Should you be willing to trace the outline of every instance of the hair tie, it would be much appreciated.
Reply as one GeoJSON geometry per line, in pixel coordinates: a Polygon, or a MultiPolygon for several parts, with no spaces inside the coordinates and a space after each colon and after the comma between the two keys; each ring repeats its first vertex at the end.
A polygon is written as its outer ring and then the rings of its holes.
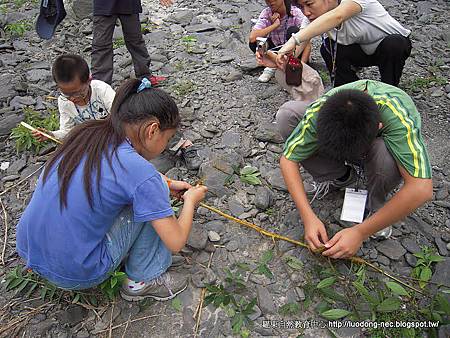
{"type": "Polygon", "coordinates": [[[142,78],[141,82],[137,90],[137,93],[139,93],[145,89],[147,88],[151,88],[152,87],[151,83],[148,79],[144,77],[145,78],[142,78]]]}

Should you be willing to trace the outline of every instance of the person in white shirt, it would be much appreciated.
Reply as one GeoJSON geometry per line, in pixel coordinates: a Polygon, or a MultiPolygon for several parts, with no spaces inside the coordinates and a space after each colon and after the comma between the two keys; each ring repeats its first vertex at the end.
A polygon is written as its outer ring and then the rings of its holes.
{"type": "MultiPolygon", "coordinates": [[[[52,74],[60,92],[58,99],[58,106],[60,117],[60,129],[53,131],[45,131],[49,134],[59,139],[63,139],[74,126],[88,120],[96,119],[94,120],[102,119],[108,116],[115,96],[115,92],[109,84],[99,80],[92,80],[87,62],[81,56],[72,54],[65,54],[58,57],[54,62],[52,68],[52,74]]],[[[39,141],[46,140],[44,136],[37,132],[32,133],[39,141]]]]}
{"type": "Polygon", "coordinates": [[[277,56],[272,56],[272,60],[276,57],[277,66],[283,69],[287,59],[286,54],[293,50],[298,44],[301,51],[311,38],[322,35],[323,42],[321,52],[331,76],[334,86],[338,86],[358,80],[354,67],[378,66],[382,82],[393,85],[398,86],[405,62],[411,51],[411,42],[409,38],[411,31],[405,28],[391,16],[377,0],[297,0],[298,5],[310,23],[291,37],[280,50],[277,56]]]}

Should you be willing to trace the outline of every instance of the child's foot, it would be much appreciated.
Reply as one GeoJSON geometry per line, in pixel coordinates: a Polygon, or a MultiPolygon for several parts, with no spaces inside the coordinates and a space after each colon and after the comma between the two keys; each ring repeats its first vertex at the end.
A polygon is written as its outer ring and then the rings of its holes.
{"type": "Polygon", "coordinates": [[[263,83],[267,82],[274,76],[276,69],[272,68],[266,67],[263,72],[258,79],[259,82],[263,82],[263,83]]]}
{"type": "Polygon", "coordinates": [[[146,298],[150,298],[161,301],[172,299],[187,288],[188,280],[185,275],[175,272],[165,272],[160,276],[146,283],[133,281],[127,278],[123,284],[120,293],[122,298],[128,301],[139,301],[146,298]]]}

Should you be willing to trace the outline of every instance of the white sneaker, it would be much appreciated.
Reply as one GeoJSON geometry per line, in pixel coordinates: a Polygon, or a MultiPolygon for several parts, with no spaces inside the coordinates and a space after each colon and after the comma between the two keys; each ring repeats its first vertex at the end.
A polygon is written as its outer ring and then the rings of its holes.
{"type": "Polygon", "coordinates": [[[274,75],[276,70],[277,69],[273,68],[266,67],[261,75],[259,76],[258,81],[261,82],[265,83],[269,81],[274,75]]]}
{"type": "Polygon", "coordinates": [[[377,232],[370,236],[370,238],[374,239],[378,239],[381,240],[390,238],[392,234],[393,230],[392,231],[392,226],[389,226],[377,232]]]}

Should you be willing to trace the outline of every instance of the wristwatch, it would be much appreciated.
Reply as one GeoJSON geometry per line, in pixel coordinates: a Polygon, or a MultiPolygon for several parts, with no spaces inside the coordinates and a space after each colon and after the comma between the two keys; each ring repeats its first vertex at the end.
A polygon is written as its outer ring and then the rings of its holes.
{"type": "Polygon", "coordinates": [[[301,43],[301,42],[295,34],[294,32],[292,35],[292,37],[294,40],[296,45],[300,45],[301,43]]]}

